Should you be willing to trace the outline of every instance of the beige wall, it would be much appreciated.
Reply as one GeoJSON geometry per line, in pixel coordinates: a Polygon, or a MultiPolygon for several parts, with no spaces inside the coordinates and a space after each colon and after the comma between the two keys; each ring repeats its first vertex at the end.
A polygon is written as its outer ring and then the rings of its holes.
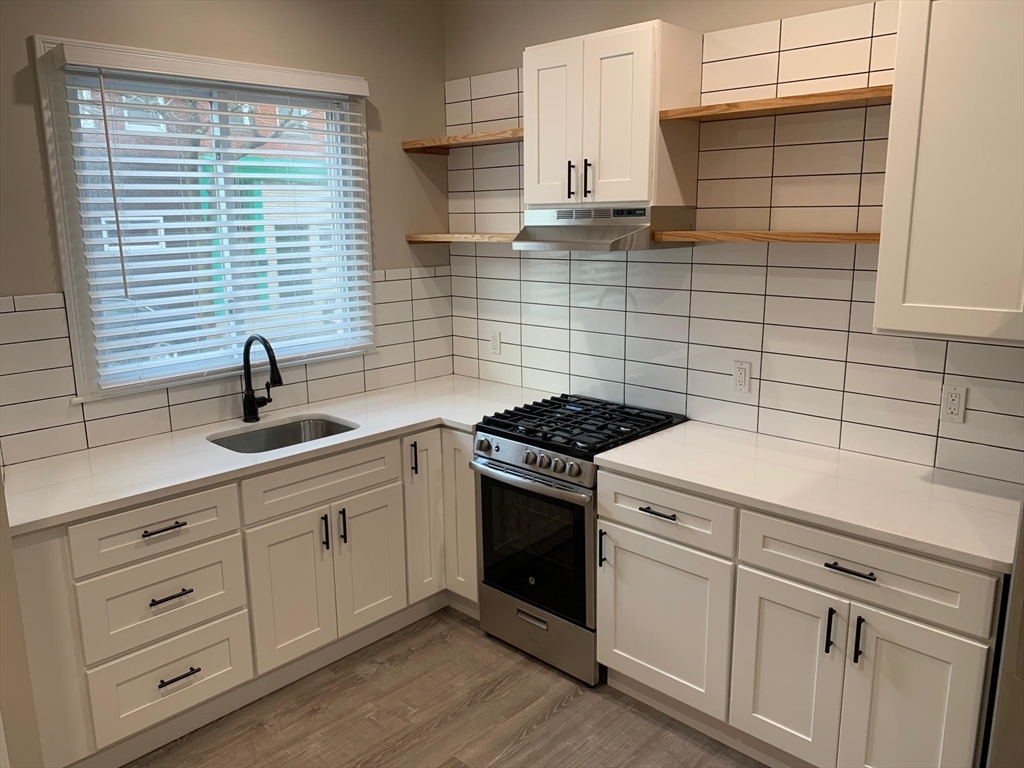
{"type": "Polygon", "coordinates": [[[444,0],[444,11],[446,46],[446,79],[453,79],[521,66],[523,49],[529,46],[657,18],[700,33],[864,3],[868,0],[444,0]]]}
{"type": "Polygon", "coordinates": [[[444,134],[444,39],[442,0],[0,0],[0,296],[60,291],[59,264],[52,247],[48,203],[34,113],[35,85],[24,40],[32,34],[44,34],[366,77],[371,93],[368,110],[374,256],[376,268],[447,263],[447,253],[436,248],[413,251],[404,241],[406,231],[445,231],[447,218],[445,161],[440,157],[407,156],[398,149],[402,139],[444,134]]]}

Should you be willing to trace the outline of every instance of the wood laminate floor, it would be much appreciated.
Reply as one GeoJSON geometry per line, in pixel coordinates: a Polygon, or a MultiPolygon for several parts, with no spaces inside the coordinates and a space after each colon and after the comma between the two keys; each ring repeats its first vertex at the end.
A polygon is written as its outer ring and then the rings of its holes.
{"type": "Polygon", "coordinates": [[[475,768],[479,766],[547,766],[591,768],[618,766],[657,766],[667,768],[756,767],[761,764],[608,687],[590,688],[483,634],[476,622],[448,608],[416,623],[133,762],[130,768],[187,768],[385,766],[408,768],[475,768]]]}

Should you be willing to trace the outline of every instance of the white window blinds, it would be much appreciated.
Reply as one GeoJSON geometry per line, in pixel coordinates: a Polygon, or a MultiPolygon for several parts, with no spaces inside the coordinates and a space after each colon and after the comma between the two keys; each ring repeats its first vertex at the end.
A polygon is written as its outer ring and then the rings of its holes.
{"type": "Polygon", "coordinates": [[[69,304],[78,333],[81,362],[86,368],[84,396],[198,380],[240,370],[243,341],[253,332],[269,338],[280,361],[321,359],[371,348],[373,338],[366,136],[363,100],[357,97],[289,94],[281,91],[112,73],[65,71],[66,131],[56,122],[60,174],[71,272],[69,304]]]}

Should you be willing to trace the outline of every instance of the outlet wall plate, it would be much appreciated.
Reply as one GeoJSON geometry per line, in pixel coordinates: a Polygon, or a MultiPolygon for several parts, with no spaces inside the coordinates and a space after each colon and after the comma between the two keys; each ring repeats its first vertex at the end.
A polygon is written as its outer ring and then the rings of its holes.
{"type": "Polygon", "coordinates": [[[491,339],[491,355],[501,355],[501,333],[498,329],[492,332],[491,339]]]}
{"type": "Polygon", "coordinates": [[[949,422],[960,423],[964,422],[966,408],[967,392],[968,388],[961,386],[945,385],[942,389],[940,405],[940,420],[949,422]]]}
{"type": "Polygon", "coordinates": [[[750,382],[752,366],[750,362],[742,361],[734,361],[733,376],[733,391],[740,393],[750,393],[750,382]]]}

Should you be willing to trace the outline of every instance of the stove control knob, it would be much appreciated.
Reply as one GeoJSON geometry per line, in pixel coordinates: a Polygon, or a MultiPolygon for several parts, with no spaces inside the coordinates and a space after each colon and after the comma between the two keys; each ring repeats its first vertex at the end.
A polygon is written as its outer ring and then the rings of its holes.
{"type": "Polygon", "coordinates": [[[564,460],[555,458],[552,465],[552,470],[557,473],[561,473],[565,471],[566,467],[564,460]]]}
{"type": "Polygon", "coordinates": [[[537,463],[537,455],[533,451],[527,450],[523,456],[523,462],[527,465],[533,465],[537,463]]]}
{"type": "Polygon", "coordinates": [[[569,477],[578,477],[581,473],[581,467],[575,462],[569,461],[566,467],[566,472],[569,477]]]}
{"type": "Polygon", "coordinates": [[[552,464],[551,457],[545,454],[541,453],[538,458],[538,466],[543,469],[549,468],[552,464]]]}
{"type": "Polygon", "coordinates": [[[478,451],[485,452],[490,451],[491,447],[491,444],[489,440],[485,438],[479,438],[476,444],[476,448],[478,451]]]}

